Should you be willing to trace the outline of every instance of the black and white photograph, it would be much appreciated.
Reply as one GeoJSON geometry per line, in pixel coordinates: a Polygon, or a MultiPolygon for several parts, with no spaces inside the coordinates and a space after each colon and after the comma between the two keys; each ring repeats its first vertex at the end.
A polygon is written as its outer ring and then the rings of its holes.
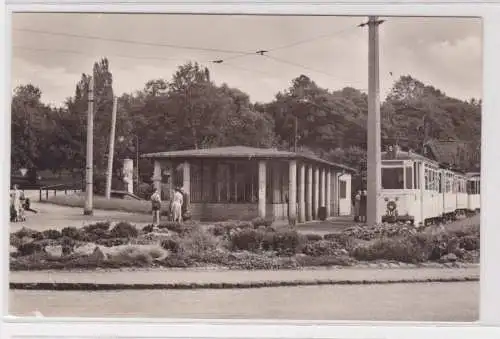
{"type": "Polygon", "coordinates": [[[371,321],[476,322],[479,318],[481,175],[481,140],[483,65],[482,18],[467,17],[346,16],[106,13],[16,13],[11,16],[11,92],[9,314],[20,317],[50,317],[371,321]]]}

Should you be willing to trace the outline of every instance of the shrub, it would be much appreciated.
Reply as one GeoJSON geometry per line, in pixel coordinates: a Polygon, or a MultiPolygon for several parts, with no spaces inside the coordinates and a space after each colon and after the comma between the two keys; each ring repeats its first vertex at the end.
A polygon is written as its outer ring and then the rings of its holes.
{"type": "Polygon", "coordinates": [[[129,243],[129,238],[104,238],[102,239],[96,239],[95,243],[98,245],[102,245],[106,247],[113,247],[123,245],[125,245],[129,243]]]}
{"type": "Polygon", "coordinates": [[[278,252],[278,254],[283,255],[292,255],[298,252],[301,247],[305,243],[305,238],[299,234],[296,230],[281,230],[273,234],[273,244],[274,250],[278,252]]]}
{"type": "Polygon", "coordinates": [[[230,245],[232,250],[250,251],[255,252],[261,249],[261,245],[264,238],[264,235],[262,231],[251,229],[244,229],[231,235],[230,240],[230,245]]]}
{"type": "Polygon", "coordinates": [[[272,219],[268,218],[257,217],[257,218],[252,219],[251,224],[252,222],[253,227],[256,228],[260,226],[264,226],[269,227],[272,225],[273,221],[272,219]]]}
{"type": "Polygon", "coordinates": [[[161,243],[161,247],[166,250],[167,250],[173,253],[179,253],[181,248],[181,246],[178,240],[171,238],[170,238],[163,240],[161,243]]]}
{"type": "Polygon", "coordinates": [[[303,247],[302,253],[306,254],[306,255],[315,257],[329,255],[334,255],[342,248],[340,244],[334,241],[330,240],[321,240],[319,241],[309,242],[305,244],[304,249],[303,247]]]}
{"type": "Polygon", "coordinates": [[[56,240],[62,237],[62,233],[57,230],[51,229],[50,230],[46,230],[42,232],[44,240],[45,239],[49,239],[56,240]]]}
{"type": "Polygon", "coordinates": [[[162,229],[166,229],[173,232],[180,233],[183,231],[183,226],[181,223],[177,222],[166,222],[159,225],[158,228],[162,229]]]}
{"type": "Polygon", "coordinates": [[[187,255],[199,255],[216,249],[219,242],[218,239],[211,234],[200,228],[201,229],[197,229],[191,230],[187,236],[179,238],[180,250],[183,253],[187,255]]]}
{"type": "Polygon", "coordinates": [[[21,228],[21,229],[16,232],[12,233],[17,237],[23,239],[21,238],[27,237],[34,238],[35,235],[36,237],[36,234],[40,233],[40,232],[24,227],[21,228]]]}
{"type": "Polygon", "coordinates": [[[77,240],[79,239],[80,232],[79,231],[76,227],[66,227],[62,229],[61,234],[64,237],[68,237],[77,240]]]}
{"type": "Polygon", "coordinates": [[[313,233],[308,233],[310,234],[305,234],[306,239],[309,241],[318,241],[323,240],[323,236],[319,234],[313,233]]]}
{"type": "Polygon", "coordinates": [[[432,240],[425,236],[420,235],[416,236],[407,236],[395,238],[384,238],[378,239],[366,245],[356,247],[351,252],[351,256],[358,260],[372,261],[375,260],[391,260],[410,263],[424,262],[430,259],[435,248],[432,244],[432,240]]]}
{"type": "Polygon", "coordinates": [[[21,237],[20,239],[16,234],[11,233],[10,236],[10,245],[16,248],[17,248],[22,245],[23,241],[21,237]]]}
{"type": "Polygon", "coordinates": [[[119,223],[115,225],[111,231],[111,236],[115,238],[135,238],[137,237],[139,232],[138,232],[137,228],[129,223],[125,222],[119,222],[119,223]]]}
{"type": "Polygon", "coordinates": [[[154,228],[154,226],[152,225],[148,225],[144,227],[143,227],[142,231],[145,233],[149,233],[153,232],[154,228]]]}
{"type": "Polygon", "coordinates": [[[87,225],[83,227],[83,231],[91,233],[97,230],[109,231],[111,225],[110,222],[106,221],[107,222],[99,222],[92,224],[87,225]]]}
{"type": "Polygon", "coordinates": [[[36,242],[29,242],[31,243],[27,243],[21,244],[18,248],[18,252],[20,256],[25,256],[32,255],[38,252],[42,252],[43,251],[43,247],[40,243],[36,242]]]}
{"type": "Polygon", "coordinates": [[[161,247],[152,245],[125,245],[115,249],[115,252],[111,252],[107,261],[117,263],[121,265],[132,266],[137,266],[141,267],[149,265],[156,259],[160,258],[165,255],[164,251],[161,247]]]}
{"type": "Polygon", "coordinates": [[[468,251],[471,251],[480,250],[480,239],[478,235],[467,235],[465,236],[460,238],[460,247],[468,251]]]}

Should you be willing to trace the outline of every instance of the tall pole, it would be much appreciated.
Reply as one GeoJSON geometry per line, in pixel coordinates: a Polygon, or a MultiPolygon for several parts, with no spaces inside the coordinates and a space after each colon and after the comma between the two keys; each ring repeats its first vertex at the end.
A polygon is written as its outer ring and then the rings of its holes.
{"type": "Polygon", "coordinates": [[[297,116],[295,116],[294,127],[294,151],[296,154],[297,150],[298,134],[298,120],[297,116]]]}
{"type": "Polygon", "coordinates": [[[381,222],[381,212],[378,207],[377,203],[381,188],[381,131],[380,108],[379,79],[379,41],[378,26],[383,22],[374,16],[370,16],[368,21],[369,31],[369,64],[368,71],[369,75],[368,88],[368,99],[367,144],[367,222],[370,226],[381,222]]]}
{"type": "Polygon", "coordinates": [[[110,199],[111,195],[113,166],[114,153],[115,137],[116,120],[117,108],[117,98],[115,95],[113,102],[112,118],[111,125],[109,145],[108,164],[107,172],[106,193],[106,199],[110,199]]]}
{"type": "Polygon", "coordinates": [[[93,121],[93,114],[94,92],[94,79],[95,78],[91,77],[89,82],[88,93],[88,105],[87,128],[87,134],[86,169],[86,197],[84,209],[84,215],[93,215],[93,128],[94,130],[93,121]]]}
{"type": "Polygon", "coordinates": [[[136,147],[136,192],[138,192],[139,184],[139,140],[137,135],[135,135],[136,147]]]}

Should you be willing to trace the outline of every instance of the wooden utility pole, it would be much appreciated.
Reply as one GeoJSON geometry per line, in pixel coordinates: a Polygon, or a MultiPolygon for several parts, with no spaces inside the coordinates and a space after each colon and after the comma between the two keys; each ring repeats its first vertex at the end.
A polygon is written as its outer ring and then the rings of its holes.
{"type": "Polygon", "coordinates": [[[88,105],[87,128],[87,140],[86,163],[86,197],[84,209],[84,215],[93,215],[93,128],[94,130],[93,121],[94,87],[94,79],[95,78],[91,77],[89,82],[88,91],[88,105]]]}
{"type": "Polygon", "coordinates": [[[381,129],[380,106],[379,79],[379,41],[378,26],[383,22],[374,16],[370,16],[368,21],[369,31],[369,64],[368,71],[369,75],[368,88],[367,153],[367,222],[370,226],[381,222],[381,212],[378,207],[378,200],[381,188],[381,129]]]}
{"type": "Polygon", "coordinates": [[[105,196],[106,194],[106,199],[110,199],[111,195],[113,166],[114,153],[115,137],[116,120],[117,108],[117,97],[115,96],[113,101],[113,105],[111,125],[109,144],[108,164],[107,173],[106,191],[105,196]]]}

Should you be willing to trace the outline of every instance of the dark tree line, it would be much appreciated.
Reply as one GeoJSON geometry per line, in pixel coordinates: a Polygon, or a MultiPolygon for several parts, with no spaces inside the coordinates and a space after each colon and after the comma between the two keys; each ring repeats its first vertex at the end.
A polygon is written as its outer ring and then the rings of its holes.
{"type": "MultiPolygon", "coordinates": [[[[188,63],[179,67],[170,79],[159,78],[147,82],[142,90],[120,96],[118,100],[117,127],[116,160],[136,153],[135,135],[139,140],[140,153],[220,146],[240,145],[292,149],[296,141],[300,152],[309,152],[333,161],[345,163],[364,171],[366,166],[366,147],[367,95],[357,89],[348,87],[333,91],[320,87],[304,74],[293,79],[290,87],[276,94],[273,101],[266,103],[252,103],[247,94],[226,84],[218,86],[212,81],[208,69],[196,63],[188,63]]],[[[42,90],[31,84],[16,87],[12,100],[12,145],[11,160],[13,169],[49,170],[53,171],[70,170],[81,173],[85,165],[87,101],[89,74],[82,74],[73,94],[61,108],[52,108],[42,102],[42,90]]],[[[395,82],[391,91],[381,106],[383,144],[397,144],[421,153],[424,142],[431,139],[457,139],[479,146],[481,126],[481,100],[464,101],[449,97],[444,93],[409,76],[404,76],[395,82]]],[[[108,60],[102,59],[94,64],[95,98],[95,127],[94,154],[96,173],[105,172],[108,151],[113,95],[113,79],[108,60]]],[[[150,164],[141,162],[141,171],[150,175],[150,169],[144,171],[150,164]]]]}

